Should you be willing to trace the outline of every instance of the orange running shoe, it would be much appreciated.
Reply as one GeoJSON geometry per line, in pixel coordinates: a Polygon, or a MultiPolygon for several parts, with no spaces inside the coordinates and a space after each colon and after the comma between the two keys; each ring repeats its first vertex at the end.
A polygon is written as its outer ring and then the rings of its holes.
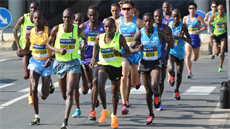
{"type": "Polygon", "coordinates": [[[33,104],[33,101],[32,96],[29,96],[28,99],[29,103],[28,101],[29,105],[33,104]]]}
{"type": "Polygon", "coordinates": [[[107,107],[107,111],[102,111],[101,113],[101,117],[100,117],[98,122],[101,123],[107,122],[106,121],[106,116],[107,118],[110,114],[110,112],[107,107]]]}
{"type": "Polygon", "coordinates": [[[114,128],[118,128],[119,124],[118,126],[117,116],[112,116],[112,113],[111,116],[111,120],[112,118],[111,123],[111,128],[116,129],[114,128]]]}

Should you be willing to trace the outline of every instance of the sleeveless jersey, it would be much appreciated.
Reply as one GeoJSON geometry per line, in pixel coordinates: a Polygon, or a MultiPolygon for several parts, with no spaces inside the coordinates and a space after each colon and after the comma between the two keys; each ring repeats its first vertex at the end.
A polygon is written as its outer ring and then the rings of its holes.
{"type": "MultiPolygon", "coordinates": [[[[21,49],[24,49],[26,45],[26,32],[34,27],[35,25],[31,22],[30,17],[30,13],[26,13],[28,14],[24,14],[24,22],[21,26],[21,33],[19,41],[19,46],[20,44],[21,49]]],[[[31,46],[30,49],[31,51],[31,46]]]]}
{"type": "Polygon", "coordinates": [[[224,17],[223,18],[219,18],[221,17],[217,14],[219,13],[217,12],[214,14],[216,15],[214,20],[215,26],[215,28],[213,34],[216,36],[218,36],[222,34],[227,32],[226,28],[222,28],[223,23],[224,24],[227,25],[227,15],[228,14],[224,13],[224,17]]]}
{"type": "Polygon", "coordinates": [[[61,55],[61,54],[55,52],[56,60],[58,61],[67,62],[78,58],[79,41],[78,36],[78,26],[73,24],[74,28],[73,26],[73,31],[70,33],[65,33],[63,28],[63,24],[59,24],[58,34],[57,35],[55,43],[54,48],[60,49],[67,48],[67,51],[65,55],[61,55]]]}
{"type": "Polygon", "coordinates": [[[51,58],[52,52],[47,49],[46,47],[48,40],[48,27],[46,26],[44,26],[44,30],[42,36],[40,36],[40,37],[35,34],[35,29],[34,27],[31,31],[30,38],[31,36],[30,40],[32,48],[32,55],[35,59],[42,60],[47,60],[50,56],[51,58]]]}
{"type": "Polygon", "coordinates": [[[194,30],[195,31],[198,31],[200,26],[199,22],[198,21],[198,17],[197,13],[195,16],[195,20],[193,21],[191,21],[190,17],[190,13],[188,16],[188,21],[187,25],[188,31],[192,40],[197,39],[201,39],[199,38],[199,34],[197,35],[193,35],[194,30]]]}
{"type": "Polygon", "coordinates": [[[180,24],[177,28],[173,29],[173,21],[171,21],[168,26],[171,28],[172,32],[172,34],[174,42],[174,46],[173,50],[171,47],[169,54],[170,54],[178,58],[183,59],[184,59],[185,53],[185,44],[184,40],[183,40],[177,36],[181,33],[181,32],[183,24],[182,21],[180,24]]]}
{"type": "Polygon", "coordinates": [[[128,46],[130,46],[131,43],[136,32],[140,31],[139,30],[136,24],[137,17],[134,17],[131,24],[128,26],[125,25],[124,18],[122,17],[120,18],[121,20],[119,31],[121,35],[122,34],[124,36],[128,46]]]}
{"type": "Polygon", "coordinates": [[[110,43],[108,44],[107,44],[104,42],[105,38],[105,32],[104,34],[100,34],[99,37],[99,45],[100,49],[99,54],[99,60],[98,64],[103,65],[108,65],[119,68],[120,66],[121,68],[122,63],[121,63],[122,61],[120,56],[115,56],[113,52],[113,49],[118,50],[116,51],[121,52],[120,46],[119,43],[120,35],[119,33],[115,33],[114,37],[110,43]]]}
{"type": "MultiPolygon", "coordinates": [[[[93,47],[95,43],[96,39],[96,36],[102,33],[104,33],[104,25],[101,21],[100,24],[100,26],[98,30],[94,31],[91,30],[89,26],[89,22],[87,20],[85,23],[84,35],[85,34],[88,45],[87,43],[85,50],[85,55],[86,59],[83,61],[82,59],[81,63],[84,64],[91,62],[92,55],[93,51],[93,47]]],[[[98,58],[98,52],[95,59],[95,61],[96,61],[100,60],[98,58]]]]}
{"type": "MultiPolygon", "coordinates": [[[[166,43],[162,38],[161,40],[161,45],[162,43],[161,52],[161,60],[165,60],[164,59],[166,55],[166,43]]],[[[159,28],[164,31],[164,24],[162,24],[163,25],[159,28]]]]}
{"type": "Polygon", "coordinates": [[[161,56],[161,47],[162,47],[161,43],[159,39],[157,27],[153,27],[154,31],[151,37],[149,37],[147,36],[144,28],[141,29],[141,43],[143,43],[144,47],[143,51],[140,52],[140,59],[143,59],[147,61],[151,61],[159,59],[161,56]]]}

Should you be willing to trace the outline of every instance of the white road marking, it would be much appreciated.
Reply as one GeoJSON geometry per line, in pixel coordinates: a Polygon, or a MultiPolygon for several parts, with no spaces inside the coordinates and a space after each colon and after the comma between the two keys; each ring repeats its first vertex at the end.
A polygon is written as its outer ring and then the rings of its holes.
{"type": "Polygon", "coordinates": [[[2,59],[4,60],[0,60],[0,64],[2,62],[8,61],[6,60],[2,59]]]}
{"type": "Polygon", "coordinates": [[[187,88],[187,91],[183,92],[182,95],[208,95],[217,87],[215,86],[190,86],[188,90],[187,88]]]}
{"type": "Polygon", "coordinates": [[[0,89],[10,86],[15,85],[15,83],[0,83],[0,89]]]}
{"type": "Polygon", "coordinates": [[[219,102],[214,110],[214,111],[209,120],[209,122],[213,123],[211,124],[216,124],[217,120],[219,122],[225,122],[229,114],[230,110],[230,109],[220,109],[220,102],[219,102]]]}
{"type": "Polygon", "coordinates": [[[130,94],[146,94],[146,91],[144,85],[141,85],[139,89],[137,90],[134,88],[131,89],[130,94]]]}
{"type": "MultiPolygon", "coordinates": [[[[23,89],[19,91],[16,92],[30,92],[30,87],[23,89]]],[[[38,92],[42,91],[41,90],[41,85],[43,84],[39,84],[37,90],[38,88],[38,92]]],[[[53,83],[55,87],[55,88],[59,86],[58,83],[59,82],[54,82],[56,83],[53,83]]]]}

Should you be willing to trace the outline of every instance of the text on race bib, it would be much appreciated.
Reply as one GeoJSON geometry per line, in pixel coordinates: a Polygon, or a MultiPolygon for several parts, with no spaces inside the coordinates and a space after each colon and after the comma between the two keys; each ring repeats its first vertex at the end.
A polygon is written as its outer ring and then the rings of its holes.
{"type": "Polygon", "coordinates": [[[45,58],[49,57],[47,47],[46,49],[46,45],[35,45],[34,43],[33,48],[33,52],[35,57],[40,58],[45,58]]]}
{"type": "Polygon", "coordinates": [[[60,49],[66,48],[67,52],[66,51],[67,54],[72,53],[75,51],[75,47],[76,41],[75,39],[60,39],[60,49]]]}
{"type": "Polygon", "coordinates": [[[102,61],[103,60],[105,62],[111,62],[116,60],[116,58],[113,52],[113,48],[101,48],[102,61]]]}
{"type": "Polygon", "coordinates": [[[157,47],[152,47],[154,48],[144,48],[143,53],[143,59],[146,60],[157,60],[158,58],[158,56],[157,47]]]}

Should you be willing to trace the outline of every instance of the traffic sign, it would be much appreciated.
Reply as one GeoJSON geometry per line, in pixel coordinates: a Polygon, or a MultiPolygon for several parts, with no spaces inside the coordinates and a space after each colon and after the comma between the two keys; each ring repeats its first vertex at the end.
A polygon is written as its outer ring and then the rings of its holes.
{"type": "Polygon", "coordinates": [[[9,26],[12,21],[12,16],[10,12],[8,12],[10,11],[4,8],[0,7],[0,29],[3,29],[9,26]]]}

